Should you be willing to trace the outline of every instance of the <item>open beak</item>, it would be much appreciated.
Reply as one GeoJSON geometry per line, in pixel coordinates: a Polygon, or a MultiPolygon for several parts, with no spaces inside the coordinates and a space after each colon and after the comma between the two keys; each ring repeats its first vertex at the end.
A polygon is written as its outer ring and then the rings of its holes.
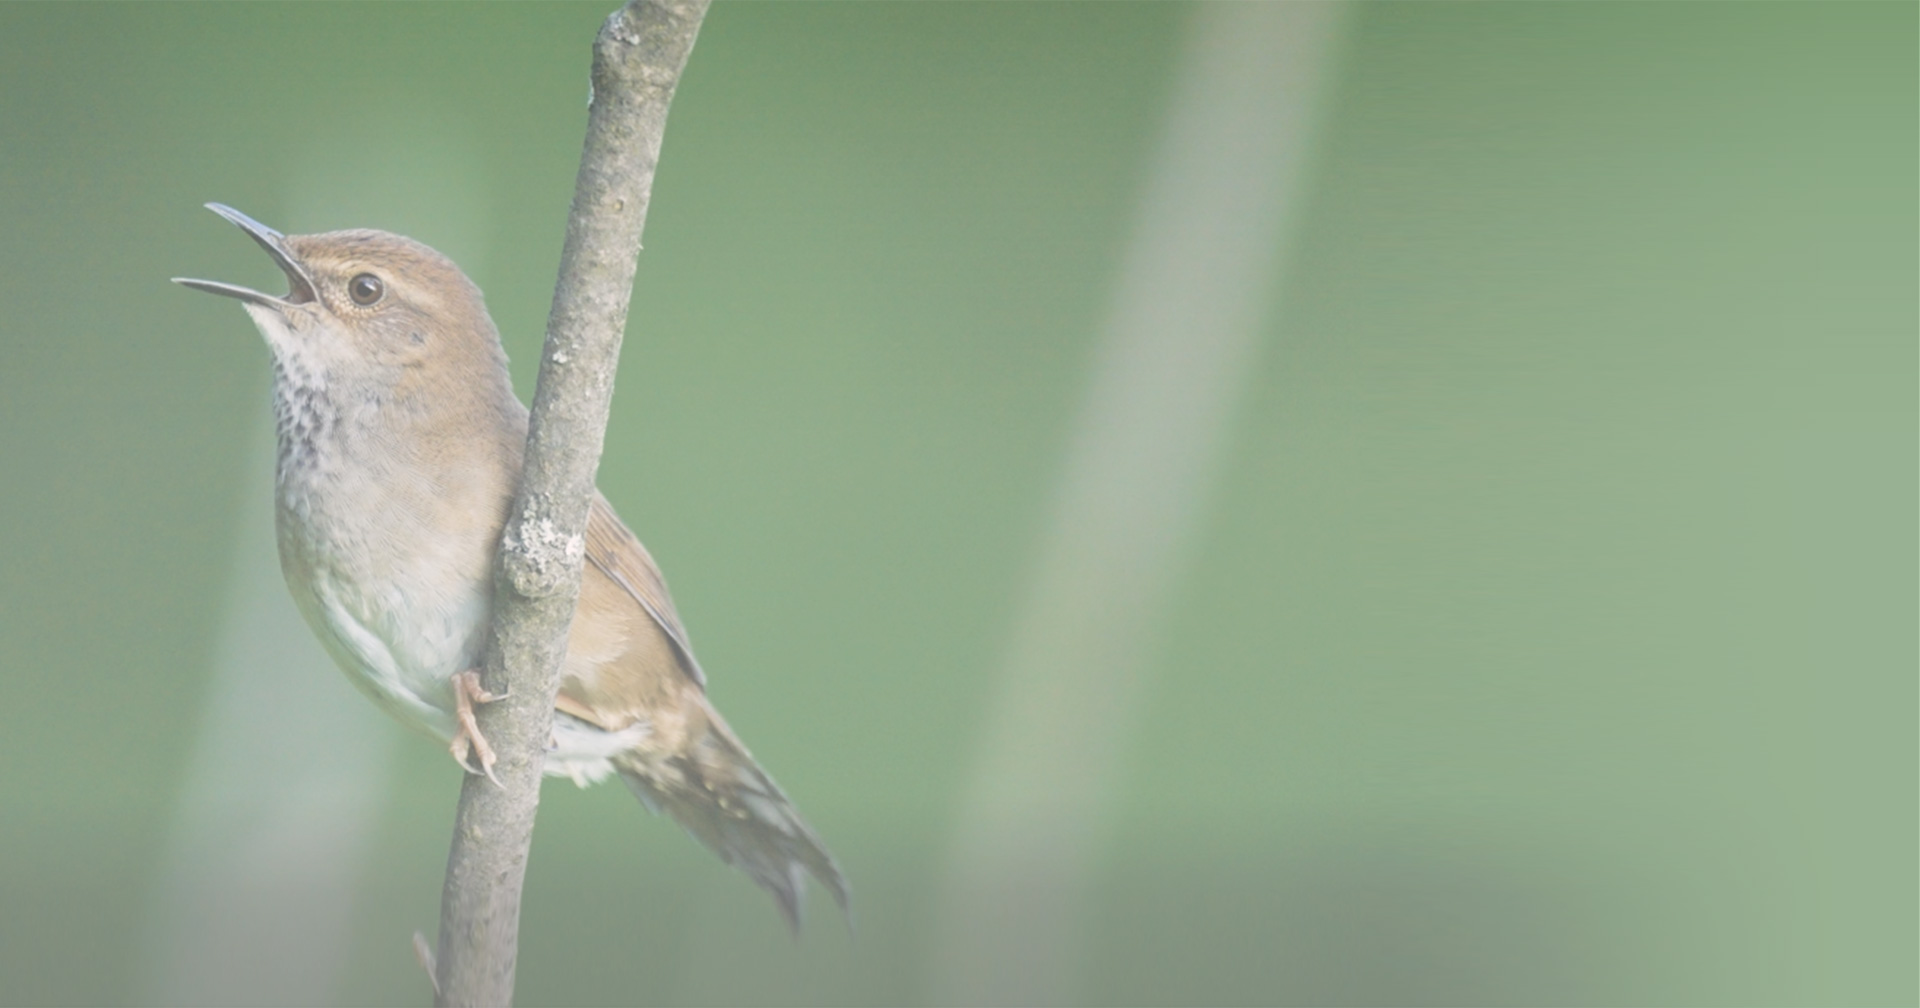
{"type": "Polygon", "coordinates": [[[315,298],[314,286],[305,269],[288,251],[281,233],[258,222],[237,210],[219,203],[207,203],[206,207],[239,227],[257,242],[286,274],[291,289],[285,297],[276,297],[248,288],[220,282],[188,278],[172,278],[174,282],[193,289],[238,299],[276,309],[312,302],[315,298]]]}

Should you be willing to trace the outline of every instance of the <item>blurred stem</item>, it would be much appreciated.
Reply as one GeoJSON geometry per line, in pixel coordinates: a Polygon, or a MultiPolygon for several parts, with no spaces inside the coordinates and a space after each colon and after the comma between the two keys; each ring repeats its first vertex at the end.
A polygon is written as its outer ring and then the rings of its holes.
{"type": "Polygon", "coordinates": [[[497,753],[499,785],[470,774],[463,782],[445,880],[435,975],[438,1005],[507,1005],[513,993],[520,901],[566,639],[579,589],[585,525],[602,447],[641,237],[669,105],[707,7],[707,0],[632,0],[607,19],[594,43],[587,131],[532,409],[524,469],[503,533],[495,578],[493,629],[484,669],[488,687],[505,698],[480,708],[479,725],[497,753]]]}

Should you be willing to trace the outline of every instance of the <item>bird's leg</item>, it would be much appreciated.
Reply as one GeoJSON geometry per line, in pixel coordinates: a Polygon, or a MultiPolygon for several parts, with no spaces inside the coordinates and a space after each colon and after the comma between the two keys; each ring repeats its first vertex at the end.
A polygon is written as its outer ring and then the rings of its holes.
{"type": "Polygon", "coordinates": [[[470,773],[483,774],[497,786],[500,784],[492,769],[497,759],[495,754],[478,727],[474,714],[474,705],[493,702],[503,697],[488,691],[481,685],[479,671],[475,669],[457,673],[451,680],[455,701],[457,727],[449,749],[458,763],[470,773]],[[469,749],[478,757],[480,768],[476,770],[468,761],[469,749]]]}

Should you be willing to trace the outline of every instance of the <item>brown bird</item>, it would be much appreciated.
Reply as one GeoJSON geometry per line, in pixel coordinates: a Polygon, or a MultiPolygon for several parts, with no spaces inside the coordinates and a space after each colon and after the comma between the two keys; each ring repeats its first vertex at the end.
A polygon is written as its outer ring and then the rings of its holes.
{"type": "MultiPolygon", "coordinates": [[[[373,229],[285,236],[222,204],[207,204],[261,245],[286,275],[291,289],[284,297],[208,280],[175,278],[180,285],[240,300],[271,350],[277,434],[276,527],[282,571],[300,612],[350,680],[401,721],[447,740],[456,759],[473,772],[490,773],[495,757],[473,720],[471,705],[491,700],[477,679],[490,621],[492,568],[506,513],[521,470],[529,415],[512,390],[499,336],[476,286],[446,257],[413,239],[373,229]]],[[[848,884],[820,840],[717,712],[664,581],[651,556],[597,493],[586,528],[586,565],[568,644],[545,772],[586,785],[617,772],[647,807],[667,813],[713,851],[770,891],[790,926],[797,927],[804,872],[811,872],[846,909],[848,884]]]]}

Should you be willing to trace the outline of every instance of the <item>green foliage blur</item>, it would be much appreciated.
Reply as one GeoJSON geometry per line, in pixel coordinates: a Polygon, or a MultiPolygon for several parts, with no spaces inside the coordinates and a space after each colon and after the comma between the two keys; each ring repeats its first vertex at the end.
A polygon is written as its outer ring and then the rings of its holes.
{"type": "MultiPolygon", "coordinates": [[[[1916,999],[1916,275],[1916,8],[1909,4],[1418,5],[1359,7],[1342,39],[1277,304],[1191,564],[1179,573],[1088,914],[1082,1001],[1113,1004],[1913,1004],[1916,999]]],[[[1039,536],[1164,110],[1188,8],[1157,5],[719,5],[709,17],[672,110],[600,484],[666,568],[722,707],[835,848],[855,883],[859,931],[849,939],[821,903],[796,944],[759,893],[615,788],[548,786],[528,886],[519,982],[523,1004],[912,1003],[926,998],[935,884],[980,723],[1039,536]]],[[[139,1002],[139,944],[183,771],[205,710],[242,505],[270,492],[250,475],[268,383],[266,350],[236,309],[167,284],[177,274],[271,284],[271,266],[199,204],[218,199],[289,232],[369,225],[411,234],[453,255],[483,287],[528,394],[584,124],[586,48],[610,1],[580,5],[0,5],[0,1004],[139,1002]]],[[[343,1003],[425,1002],[406,936],[434,926],[457,773],[440,746],[405,738],[354,906],[343,1003]]]]}

